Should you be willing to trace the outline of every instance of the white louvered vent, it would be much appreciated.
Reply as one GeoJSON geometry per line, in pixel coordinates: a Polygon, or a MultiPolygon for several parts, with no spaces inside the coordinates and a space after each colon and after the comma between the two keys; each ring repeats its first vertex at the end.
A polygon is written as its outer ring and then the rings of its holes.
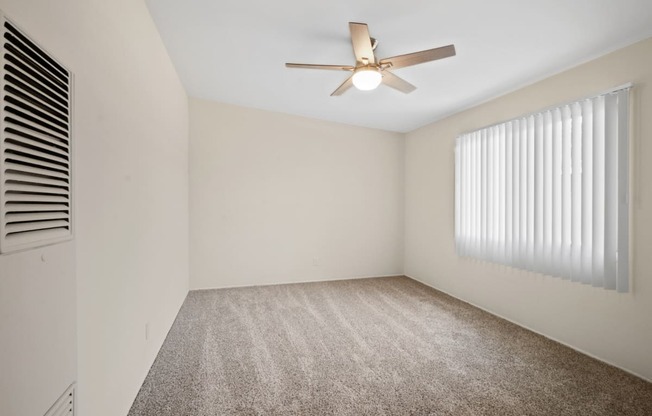
{"type": "Polygon", "coordinates": [[[66,391],[52,406],[47,412],[44,416],[74,416],[75,400],[75,389],[73,383],[66,391]]]}
{"type": "Polygon", "coordinates": [[[72,236],[71,163],[71,74],[11,23],[2,15],[2,64],[0,126],[0,215],[0,254],[50,244],[68,239],[72,236]]]}

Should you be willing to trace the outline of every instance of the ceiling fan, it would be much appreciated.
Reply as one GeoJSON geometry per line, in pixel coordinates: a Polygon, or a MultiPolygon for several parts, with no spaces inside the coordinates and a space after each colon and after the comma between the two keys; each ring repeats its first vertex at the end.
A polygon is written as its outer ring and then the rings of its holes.
{"type": "Polygon", "coordinates": [[[353,50],[356,60],[356,66],[285,63],[287,68],[299,68],[348,71],[353,73],[330,96],[338,96],[342,94],[353,86],[361,90],[372,90],[382,83],[406,94],[416,90],[415,86],[392,73],[389,69],[397,69],[454,56],[456,53],[454,45],[450,45],[392,57],[378,60],[373,53],[378,43],[376,39],[370,37],[367,24],[363,23],[349,22],[353,50]]]}

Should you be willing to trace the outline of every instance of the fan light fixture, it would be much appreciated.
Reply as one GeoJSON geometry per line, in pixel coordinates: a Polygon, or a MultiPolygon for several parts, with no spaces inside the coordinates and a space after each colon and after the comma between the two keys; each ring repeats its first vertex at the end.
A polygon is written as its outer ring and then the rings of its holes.
{"type": "Polygon", "coordinates": [[[370,37],[367,24],[355,22],[348,22],[351,35],[351,40],[355,57],[355,65],[348,65],[285,63],[287,68],[298,68],[341,71],[345,71],[350,74],[330,96],[339,96],[354,87],[359,90],[367,91],[375,89],[382,83],[405,94],[411,93],[416,87],[396,75],[391,71],[398,69],[454,56],[456,53],[454,45],[450,45],[391,57],[382,59],[378,59],[375,54],[377,43],[376,39],[370,37]]]}
{"type": "Polygon", "coordinates": [[[355,71],[352,77],[352,82],[355,87],[360,90],[364,91],[373,90],[379,86],[382,80],[382,76],[380,72],[377,68],[371,67],[363,67],[355,70],[355,71]]]}

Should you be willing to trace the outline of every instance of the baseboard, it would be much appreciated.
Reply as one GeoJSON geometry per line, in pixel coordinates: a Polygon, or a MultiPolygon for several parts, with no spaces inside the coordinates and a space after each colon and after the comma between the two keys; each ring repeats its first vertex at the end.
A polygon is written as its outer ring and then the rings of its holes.
{"type": "Polygon", "coordinates": [[[257,287],[283,285],[310,283],[330,282],[350,280],[368,279],[392,277],[401,277],[405,275],[401,274],[391,274],[389,275],[359,276],[355,277],[349,277],[330,279],[303,280],[301,281],[288,281],[269,283],[253,284],[237,285],[213,287],[195,288],[189,290],[191,291],[199,291],[210,290],[227,289],[236,288],[257,287]]]}
{"type": "Polygon", "coordinates": [[[405,274],[406,277],[445,294],[474,307],[482,310],[501,319],[505,320],[537,334],[574,350],[584,355],[588,356],[601,362],[626,372],[641,379],[652,383],[652,380],[629,369],[625,368],[607,360],[565,342],[549,335],[541,332],[513,319],[506,317],[487,308],[468,301],[448,292],[412,276],[405,274]]]}

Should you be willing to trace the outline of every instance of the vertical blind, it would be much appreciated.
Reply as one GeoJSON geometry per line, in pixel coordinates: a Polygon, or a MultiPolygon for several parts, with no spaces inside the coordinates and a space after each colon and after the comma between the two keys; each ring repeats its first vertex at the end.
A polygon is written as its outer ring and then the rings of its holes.
{"type": "Polygon", "coordinates": [[[456,248],[459,255],[473,257],[623,292],[629,291],[628,264],[628,135],[629,85],[610,92],[550,109],[459,136],[456,141],[456,196],[456,248]]]}

